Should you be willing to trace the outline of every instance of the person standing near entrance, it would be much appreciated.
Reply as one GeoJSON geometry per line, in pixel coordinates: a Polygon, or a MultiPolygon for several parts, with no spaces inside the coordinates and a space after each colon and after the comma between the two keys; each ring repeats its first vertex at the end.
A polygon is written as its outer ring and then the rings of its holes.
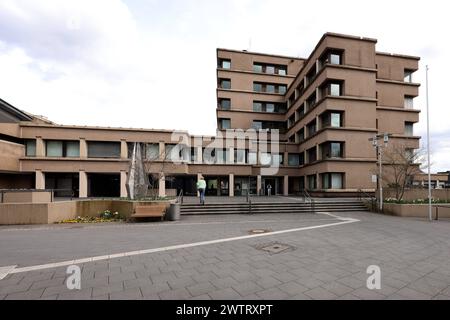
{"type": "Polygon", "coordinates": [[[267,185],[267,195],[270,196],[271,196],[271,193],[272,187],[270,183],[267,185]]]}
{"type": "Polygon", "coordinates": [[[205,198],[206,182],[203,177],[204,176],[200,176],[200,177],[196,185],[198,190],[200,194],[200,204],[205,204],[205,198]]]}

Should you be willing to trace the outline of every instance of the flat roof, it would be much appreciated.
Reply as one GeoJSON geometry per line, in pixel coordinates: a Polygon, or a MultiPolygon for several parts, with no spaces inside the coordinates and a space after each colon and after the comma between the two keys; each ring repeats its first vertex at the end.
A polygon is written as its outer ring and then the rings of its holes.
{"type": "Polygon", "coordinates": [[[256,52],[245,50],[228,49],[224,48],[218,48],[215,50],[220,51],[222,51],[238,53],[245,54],[255,55],[271,57],[275,57],[289,59],[299,60],[303,61],[306,60],[305,58],[289,56],[274,54],[270,54],[266,53],[256,52]]]}

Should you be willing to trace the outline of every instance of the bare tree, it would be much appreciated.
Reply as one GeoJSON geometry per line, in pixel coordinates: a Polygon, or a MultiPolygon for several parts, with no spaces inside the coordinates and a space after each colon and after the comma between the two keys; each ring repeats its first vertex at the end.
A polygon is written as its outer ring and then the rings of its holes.
{"type": "Polygon", "coordinates": [[[406,189],[412,182],[414,176],[418,174],[422,173],[421,168],[420,168],[424,162],[424,151],[421,149],[414,149],[402,144],[396,144],[383,151],[383,180],[388,187],[395,190],[396,198],[398,200],[402,200],[406,189]]]}

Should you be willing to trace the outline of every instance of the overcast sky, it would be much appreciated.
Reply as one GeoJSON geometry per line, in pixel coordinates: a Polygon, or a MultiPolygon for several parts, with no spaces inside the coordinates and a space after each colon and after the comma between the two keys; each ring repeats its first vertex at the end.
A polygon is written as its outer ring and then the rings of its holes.
{"type": "Polygon", "coordinates": [[[425,65],[430,65],[430,92],[432,147],[432,171],[450,170],[450,106],[447,99],[450,49],[447,32],[450,28],[446,1],[343,1],[223,0],[73,0],[0,0],[0,97],[15,106],[31,113],[46,116],[56,123],[144,128],[184,129],[194,134],[215,135],[216,48],[220,47],[302,57],[307,57],[322,35],[328,31],[377,38],[377,51],[416,55],[421,57],[420,69],[414,76],[414,82],[421,82],[420,96],[415,102],[416,108],[421,109],[420,123],[415,127],[415,134],[423,136],[422,146],[426,144],[425,65]]]}

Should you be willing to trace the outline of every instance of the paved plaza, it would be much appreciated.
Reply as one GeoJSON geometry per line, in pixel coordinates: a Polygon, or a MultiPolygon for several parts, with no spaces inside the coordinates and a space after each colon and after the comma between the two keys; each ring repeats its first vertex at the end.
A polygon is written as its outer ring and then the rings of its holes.
{"type": "Polygon", "coordinates": [[[294,214],[183,216],[181,220],[174,222],[49,225],[45,226],[0,226],[0,273],[7,274],[0,282],[0,299],[227,299],[407,299],[450,299],[450,221],[428,222],[424,220],[393,217],[363,212],[333,214],[294,214]],[[73,263],[81,267],[81,290],[69,290],[66,285],[67,266],[73,263]],[[381,290],[367,290],[367,267],[375,264],[381,268],[381,290]],[[1,267],[16,266],[7,271],[1,267]]]}

